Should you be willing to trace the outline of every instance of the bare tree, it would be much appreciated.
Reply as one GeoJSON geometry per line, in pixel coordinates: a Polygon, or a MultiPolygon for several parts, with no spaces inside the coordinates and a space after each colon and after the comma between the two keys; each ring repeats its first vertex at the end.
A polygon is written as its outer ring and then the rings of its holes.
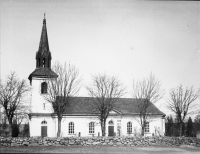
{"type": "Polygon", "coordinates": [[[151,114],[152,113],[148,112],[148,108],[153,104],[151,103],[155,103],[162,98],[164,94],[164,90],[161,89],[161,85],[160,81],[156,79],[154,75],[151,73],[149,77],[142,80],[137,81],[133,81],[133,97],[135,98],[139,105],[137,106],[136,106],[139,113],[139,119],[140,120],[136,119],[140,125],[141,127],[141,135],[144,136],[145,127],[147,122],[151,122],[151,114]]]}
{"type": "Polygon", "coordinates": [[[109,77],[105,75],[99,75],[93,77],[93,81],[91,86],[86,88],[88,91],[90,96],[93,97],[94,101],[93,107],[95,108],[93,109],[100,113],[99,114],[98,118],[101,124],[102,136],[105,136],[106,134],[106,121],[110,111],[112,110],[115,104],[118,99],[119,98],[124,95],[125,88],[123,88],[122,84],[114,77],[109,77]]]}
{"type": "Polygon", "coordinates": [[[6,113],[5,111],[1,113],[0,112],[0,117],[2,121],[2,123],[5,123],[5,127],[4,132],[8,131],[9,132],[11,133],[12,130],[12,137],[17,137],[20,132],[16,133],[17,131],[18,130],[20,130],[20,127],[22,123],[27,121],[28,119],[28,115],[30,107],[28,106],[27,102],[23,103],[21,102],[18,106],[13,115],[12,124],[12,125],[8,126],[10,127],[7,127],[8,117],[7,119],[6,113]],[[13,128],[11,130],[10,126],[13,128]],[[14,129],[18,129],[16,130],[14,129]]]}
{"type": "Polygon", "coordinates": [[[23,105],[25,94],[30,90],[28,86],[25,81],[26,80],[20,80],[17,76],[15,72],[11,72],[11,74],[6,77],[5,83],[0,83],[0,105],[2,105],[9,123],[9,128],[11,133],[12,131],[13,118],[16,116],[17,112],[23,105]]]}
{"type": "Polygon", "coordinates": [[[57,79],[53,78],[49,79],[46,81],[48,85],[47,94],[45,95],[43,95],[45,99],[46,100],[51,103],[51,104],[56,115],[58,119],[58,128],[57,137],[60,137],[61,131],[61,121],[64,113],[67,107],[69,102],[72,101],[74,96],[76,96],[80,88],[80,84],[81,80],[79,77],[79,71],[75,68],[76,67],[69,64],[68,67],[65,62],[64,66],[57,62],[53,67],[53,71],[58,75],[58,78],[57,79]]]}
{"type": "Polygon", "coordinates": [[[25,105],[20,105],[19,108],[15,113],[14,118],[16,121],[16,125],[18,128],[18,130],[20,130],[20,126],[21,126],[23,122],[27,122],[29,117],[28,115],[29,113],[29,106],[25,105]]]}
{"type": "Polygon", "coordinates": [[[181,84],[180,86],[179,86],[175,89],[171,89],[170,94],[170,98],[168,100],[168,108],[173,112],[176,114],[177,119],[179,126],[179,134],[181,137],[182,133],[182,125],[187,115],[192,103],[198,98],[200,91],[200,90],[199,90],[195,92],[193,88],[194,87],[188,88],[186,88],[184,89],[181,84]]]}

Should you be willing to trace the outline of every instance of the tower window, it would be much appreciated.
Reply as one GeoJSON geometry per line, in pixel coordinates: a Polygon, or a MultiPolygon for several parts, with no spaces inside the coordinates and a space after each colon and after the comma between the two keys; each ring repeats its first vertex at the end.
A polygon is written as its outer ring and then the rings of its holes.
{"type": "Polygon", "coordinates": [[[46,94],[47,92],[47,83],[45,82],[44,81],[41,85],[41,92],[42,94],[46,94]]]}

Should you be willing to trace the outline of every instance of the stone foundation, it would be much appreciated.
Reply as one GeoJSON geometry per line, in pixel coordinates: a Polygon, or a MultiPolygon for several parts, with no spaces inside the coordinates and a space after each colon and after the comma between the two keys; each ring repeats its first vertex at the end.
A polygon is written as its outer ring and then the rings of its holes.
{"type": "Polygon", "coordinates": [[[188,137],[79,137],[53,138],[45,137],[43,138],[39,137],[19,138],[15,138],[7,137],[9,138],[1,137],[0,136],[1,146],[171,146],[190,145],[200,147],[200,139],[196,138],[188,137]]]}

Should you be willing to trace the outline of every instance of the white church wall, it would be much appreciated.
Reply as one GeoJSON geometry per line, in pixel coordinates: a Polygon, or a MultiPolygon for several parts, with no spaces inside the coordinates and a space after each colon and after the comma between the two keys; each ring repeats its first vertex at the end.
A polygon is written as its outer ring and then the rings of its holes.
{"type": "Polygon", "coordinates": [[[70,116],[65,116],[62,120],[61,131],[61,135],[64,137],[79,136],[79,132],[80,134],[80,136],[88,136],[86,137],[92,136],[90,137],[94,136],[98,136],[98,134],[99,132],[101,136],[101,129],[100,124],[98,120],[95,116],[72,116],[68,117],[70,116]],[[94,122],[95,124],[95,130],[94,134],[90,134],[89,131],[89,124],[90,122],[94,122]],[[74,123],[74,132],[73,134],[69,134],[69,123],[72,122],[74,123]]]}
{"type": "Polygon", "coordinates": [[[165,120],[162,120],[164,119],[160,116],[156,116],[152,117],[152,120],[149,125],[150,129],[150,133],[145,134],[148,136],[156,135],[157,136],[161,136],[159,135],[163,136],[165,132],[165,120]]]}
{"type": "Polygon", "coordinates": [[[122,120],[123,118],[122,122],[121,127],[122,125],[121,130],[121,136],[132,136],[135,134],[133,133],[138,133],[140,131],[140,127],[139,123],[134,119],[137,117],[129,116],[123,116],[122,120]],[[132,123],[132,133],[130,134],[127,133],[127,123],[130,122],[132,123]]]}
{"type": "Polygon", "coordinates": [[[44,80],[39,78],[33,78],[32,81],[32,87],[31,92],[32,90],[31,111],[33,113],[52,113],[53,111],[52,107],[50,103],[44,99],[43,95],[44,95],[46,94],[41,94],[41,83],[45,81],[44,80]]]}
{"type": "MultiPolygon", "coordinates": [[[[129,117],[131,116],[124,116],[122,119],[121,126],[122,124],[121,131],[122,131],[121,134],[123,136],[131,136],[139,134],[141,134],[141,127],[139,123],[141,121],[137,121],[139,120],[139,116],[129,117]],[[127,133],[127,123],[130,122],[132,123],[132,133],[130,134],[127,133]]],[[[147,136],[158,135],[158,134],[162,135],[164,134],[163,131],[163,121],[161,116],[153,116],[150,121],[149,124],[149,132],[145,132],[145,136],[147,136]],[[154,133],[156,132],[157,134],[154,133]],[[159,134],[158,132],[159,130],[159,134]]]]}
{"type": "MultiPolygon", "coordinates": [[[[61,131],[61,136],[63,137],[67,137],[78,136],[87,137],[98,136],[98,135],[102,136],[101,130],[101,126],[99,120],[94,116],[66,116],[62,118],[61,131]],[[94,121],[95,125],[95,133],[90,135],[89,130],[89,123],[94,121]],[[73,134],[69,134],[69,125],[70,121],[74,123],[74,132],[73,134]]],[[[113,120],[114,126],[114,132],[116,136],[133,136],[141,133],[141,127],[136,119],[137,116],[133,117],[127,116],[120,117],[122,116],[110,116],[107,118],[106,127],[106,135],[107,137],[109,133],[108,131],[109,121],[113,120]],[[127,125],[128,121],[132,123],[132,133],[130,134],[127,133],[127,125]],[[119,126],[121,126],[121,130],[118,130],[119,126]]],[[[30,122],[30,136],[41,136],[41,123],[43,120],[47,121],[47,133],[48,137],[56,137],[57,135],[58,125],[57,118],[47,117],[33,117],[30,122]]],[[[158,116],[154,116],[149,124],[149,132],[144,134],[146,135],[144,136],[160,135],[164,135],[163,128],[163,121],[162,117],[158,116]]]]}
{"type": "Polygon", "coordinates": [[[162,117],[162,127],[163,125],[162,130],[164,136],[165,134],[165,117],[162,117]]]}

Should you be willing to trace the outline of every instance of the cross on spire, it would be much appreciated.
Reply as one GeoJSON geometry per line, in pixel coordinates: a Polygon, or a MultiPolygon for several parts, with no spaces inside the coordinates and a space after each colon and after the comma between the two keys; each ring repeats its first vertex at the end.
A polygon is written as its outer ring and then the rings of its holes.
{"type": "Polygon", "coordinates": [[[46,20],[45,15],[47,14],[44,13],[43,25],[44,24],[46,24],[46,20]]]}

